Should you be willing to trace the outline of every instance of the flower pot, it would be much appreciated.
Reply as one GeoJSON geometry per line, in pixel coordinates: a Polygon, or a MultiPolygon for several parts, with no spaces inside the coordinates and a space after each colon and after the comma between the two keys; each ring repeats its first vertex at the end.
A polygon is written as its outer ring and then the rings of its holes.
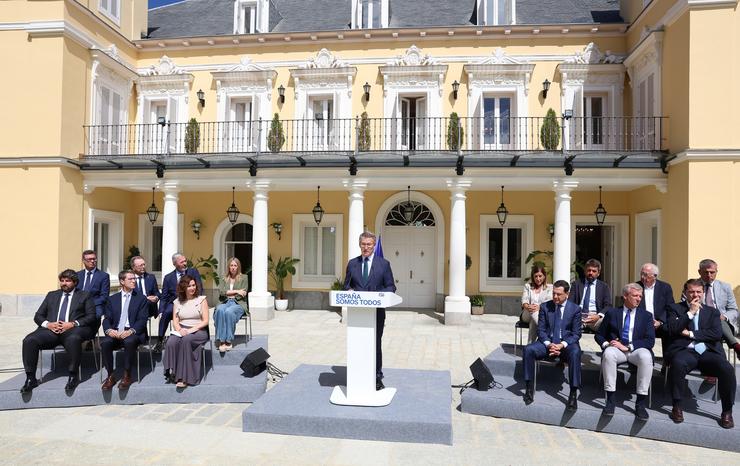
{"type": "Polygon", "coordinates": [[[482,306],[471,306],[471,314],[474,315],[483,315],[484,313],[484,307],[482,306]]]}
{"type": "Polygon", "coordinates": [[[286,311],[288,308],[288,300],[286,299],[275,299],[275,309],[278,311],[286,311]]]}

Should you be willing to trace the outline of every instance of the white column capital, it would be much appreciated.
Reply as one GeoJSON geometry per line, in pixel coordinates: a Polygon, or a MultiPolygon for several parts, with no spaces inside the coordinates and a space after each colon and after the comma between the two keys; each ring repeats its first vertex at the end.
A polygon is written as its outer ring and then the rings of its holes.
{"type": "Polygon", "coordinates": [[[368,180],[364,179],[357,179],[355,180],[343,180],[342,182],[343,186],[351,192],[351,194],[362,194],[367,188],[368,184],[368,180]]]}
{"type": "Polygon", "coordinates": [[[553,190],[558,194],[569,194],[573,190],[577,188],[579,184],[579,180],[567,179],[559,179],[553,181],[553,190]]]}
{"type": "Polygon", "coordinates": [[[455,180],[449,179],[446,182],[447,189],[454,194],[461,193],[464,195],[464,192],[470,189],[472,185],[472,181],[468,179],[455,180]]]}
{"type": "Polygon", "coordinates": [[[260,180],[253,182],[248,182],[246,186],[256,194],[258,193],[262,194],[267,195],[271,187],[271,181],[267,180],[260,180]]]}

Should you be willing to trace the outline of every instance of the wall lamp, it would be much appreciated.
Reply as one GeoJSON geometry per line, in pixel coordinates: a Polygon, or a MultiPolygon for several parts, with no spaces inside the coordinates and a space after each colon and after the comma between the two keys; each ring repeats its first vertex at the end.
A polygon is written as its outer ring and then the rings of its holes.
{"type": "Polygon", "coordinates": [[[568,120],[573,117],[573,110],[571,109],[565,109],[562,115],[563,119],[568,120]]]}
{"type": "Polygon", "coordinates": [[[157,124],[158,124],[163,127],[166,125],[166,118],[163,116],[159,116],[161,117],[157,117],[157,124]]]}
{"type": "Polygon", "coordinates": [[[363,85],[364,96],[366,102],[369,102],[371,85],[367,82],[363,85]]]}
{"type": "Polygon", "coordinates": [[[285,100],[285,87],[281,84],[278,88],[278,90],[279,100],[281,104],[284,104],[285,100]]]}
{"type": "Polygon", "coordinates": [[[547,79],[545,79],[545,81],[541,84],[543,85],[543,89],[542,93],[543,95],[543,99],[545,99],[547,98],[547,94],[549,90],[551,82],[547,79]]]}
{"type": "Polygon", "coordinates": [[[278,240],[281,240],[282,226],[283,225],[279,222],[275,222],[271,224],[271,226],[274,230],[277,236],[278,236],[278,240]]]}
{"type": "Polygon", "coordinates": [[[196,94],[200,104],[203,109],[205,106],[205,93],[201,90],[203,89],[199,89],[199,90],[196,94]]]}
{"type": "Polygon", "coordinates": [[[200,236],[200,230],[202,225],[199,219],[195,219],[191,221],[191,228],[197,239],[199,240],[200,236]]]}
{"type": "Polygon", "coordinates": [[[452,93],[454,101],[455,100],[457,100],[458,96],[459,86],[460,86],[459,82],[455,80],[452,84],[453,93],[452,93]]]}
{"type": "Polygon", "coordinates": [[[548,227],[548,231],[550,238],[550,242],[554,241],[553,240],[554,234],[554,224],[549,224],[548,227]]]}

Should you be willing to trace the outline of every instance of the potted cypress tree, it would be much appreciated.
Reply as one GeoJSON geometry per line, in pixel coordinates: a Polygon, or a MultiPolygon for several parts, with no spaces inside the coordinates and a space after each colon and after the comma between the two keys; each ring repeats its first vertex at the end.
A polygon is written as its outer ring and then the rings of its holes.
{"type": "Polygon", "coordinates": [[[195,118],[191,118],[188,123],[186,127],[185,134],[185,152],[189,154],[197,153],[199,147],[200,141],[200,131],[198,122],[195,118]]]}
{"type": "Polygon", "coordinates": [[[363,112],[360,117],[358,136],[358,150],[363,152],[370,150],[371,142],[371,135],[370,124],[367,112],[363,112]]]}
{"type": "Polygon", "coordinates": [[[456,112],[451,112],[448,123],[446,140],[448,148],[452,151],[457,151],[462,145],[464,141],[464,133],[459,116],[456,112]]]}
{"type": "Polygon", "coordinates": [[[557,116],[554,110],[551,108],[548,110],[542,126],[540,130],[540,141],[545,150],[553,151],[557,150],[560,140],[560,126],[558,122],[557,116]]]}
{"type": "Polygon", "coordinates": [[[279,117],[279,113],[274,113],[270,128],[267,137],[267,144],[268,148],[271,152],[275,153],[279,152],[281,148],[285,141],[285,137],[283,127],[279,117]]]}

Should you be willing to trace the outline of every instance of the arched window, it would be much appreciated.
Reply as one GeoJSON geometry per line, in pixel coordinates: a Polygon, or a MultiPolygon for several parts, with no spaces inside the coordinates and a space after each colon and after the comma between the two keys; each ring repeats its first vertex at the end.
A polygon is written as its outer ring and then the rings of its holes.
{"type": "Polygon", "coordinates": [[[422,203],[411,201],[414,211],[411,222],[407,223],[404,216],[404,208],[408,202],[402,202],[393,207],[388,213],[385,222],[385,226],[415,226],[419,227],[424,226],[435,226],[435,220],[431,211],[422,203]]]}

